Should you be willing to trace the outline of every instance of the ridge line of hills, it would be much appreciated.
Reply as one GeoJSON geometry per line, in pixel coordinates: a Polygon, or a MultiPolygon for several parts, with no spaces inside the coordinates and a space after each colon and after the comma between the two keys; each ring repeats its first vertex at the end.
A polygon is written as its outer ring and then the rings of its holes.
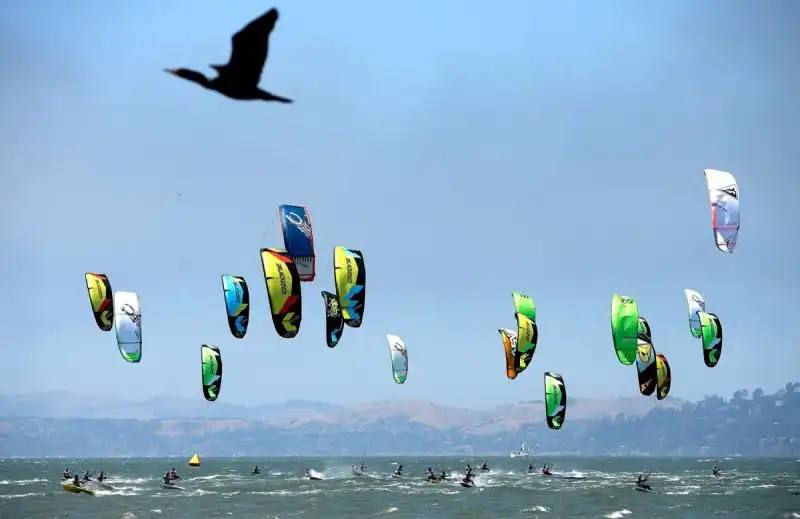
{"type": "Polygon", "coordinates": [[[695,403],[669,397],[663,401],[639,396],[616,399],[572,398],[569,403],[563,429],[550,431],[545,424],[543,401],[530,401],[484,409],[467,409],[416,401],[381,402],[348,407],[298,400],[252,407],[200,400],[156,398],[136,403],[112,397],[85,397],[63,392],[28,395],[8,395],[0,398],[0,457],[79,457],[184,455],[198,450],[203,456],[238,456],[441,455],[506,454],[519,445],[526,433],[533,454],[611,455],[800,457],[800,383],[788,383],[784,388],[769,396],[760,389],[736,391],[729,400],[715,394],[695,403]]]}
{"type": "MultiPolygon", "coordinates": [[[[423,422],[447,428],[455,425],[495,420],[500,416],[510,420],[514,415],[532,420],[531,412],[545,413],[543,400],[533,400],[479,409],[473,409],[416,400],[389,400],[346,406],[321,401],[289,400],[283,402],[250,406],[217,401],[212,403],[201,399],[156,396],[145,400],[130,400],[112,396],[95,396],[81,395],[66,391],[51,391],[43,393],[4,395],[0,400],[0,417],[76,419],[80,418],[95,419],[172,420],[181,419],[220,420],[242,420],[268,422],[274,424],[301,423],[319,421],[327,423],[369,421],[379,417],[402,415],[415,418],[423,422]]],[[[687,401],[675,398],[659,401],[638,396],[617,398],[570,398],[568,414],[571,420],[595,419],[623,413],[640,416],[658,407],[681,408],[687,401]]]]}

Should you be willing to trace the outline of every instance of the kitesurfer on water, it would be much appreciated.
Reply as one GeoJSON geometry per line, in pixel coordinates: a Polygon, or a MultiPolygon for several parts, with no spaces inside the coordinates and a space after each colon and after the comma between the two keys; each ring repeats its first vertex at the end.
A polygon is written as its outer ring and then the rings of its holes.
{"type": "Polygon", "coordinates": [[[361,472],[365,472],[366,471],[366,467],[365,463],[362,462],[359,468],[361,472]]]}
{"type": "Polygon", "coordinates": [[[551,467],[548,465],[544,465],[542,468],[542,474],[546,476],[552,476],[551,467]]]}
{"type": "Polygon", "coordinates": [[[70,479],[72,478],[72,474],[70,469],[68,466],[64,471],[62,477],[65,480],[70,479]]]}
{"type": "Polygon", "coordinates": [[[437,481],[437,478],[431,467],[428,467],[425,472],[426,480],[430,482],[434,482],[437,481]]]}
{"type": "Polygon", "coordinates": [[[648,475],[643,475],[641,474],[637,476],[636,486],[637,488],[641,488],[647,490],[652,490],[650,485],[647,483],[648,477],[648,475]]]}
{"type": "Polygon", "coordinates": [[[462,480],[463,484],[470,486],[474,486],[474,482],[472,474],[467,474],[462,480]]]}
{"type": "Polygon", "coordinates": [[[89,470],[86,470],[83,476],[83,481],[91,481],[91,474],[89,470]]]}
{"type": "Polygon", "coordinates": [[[398,476],[402,476],[403,466],[402,464],[399,464],[396,469],[394,473],[394,475],[398,476]]]}
{"type": "Polygon", "coordinates": [[[528,473],[530,473],[534,472],[535,469],[533,465],[531,464],[529,464],[528,467],[528,473]]]}
{"type": "Polygon", "coordinates": [[[259,465],[255,465],[253,469],[252,474],[256,475],[259,474],[260,474],[260,470],[258,466],[259,465]]]}
{"type": "Polygon", "coordinates": [[[487,462],[484,460],[481,465],[480,468],[480,470],[484,471],[488,471],[490,470],[487,462]]]}
{"type": "Polygon", "coordinates": [[[444,480],[448,479],[448,477],[445,471],[443,470],[439,476],[439,480],[444,480]]]}
{"type": "Polygon", "coordinates": [[[472,475],[473,473],[473,469],[469,463],[468,463],[466,467],[465,472],[468,475],[472,475]]]}
{"type": "Polygon", "coordinates": [[[97,481],[100,482],[101,482],[106,479],[106,477],[104,471],[100,471],[99,476],[98,474],[97,481]]]}
{"type": "Polygon", "coordinates": [[[81,483],[80,479],[78,475],[75,475],[73,480],[72,485],[77,487],[81,487],[81,483]]]}
{"type": "Polygon", "coordinates": [[[712,475],[715,477],[717,477],[721,475],[721,473],[719,467],[715,464],[713,468],[712,469],[712,475]]]}

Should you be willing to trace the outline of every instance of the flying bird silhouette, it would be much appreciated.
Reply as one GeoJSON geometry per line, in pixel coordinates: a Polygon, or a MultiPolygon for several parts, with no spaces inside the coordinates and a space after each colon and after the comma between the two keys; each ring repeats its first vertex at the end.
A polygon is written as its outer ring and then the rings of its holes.
{"type": "Polygon", "coordinates": [[[198,84],[207,89],[213,90],[227,97],[237,100],[251,100],[272,101],[284,103],[293,103],[292,99],[275,95],[262,89],[258,86],[268,54],[270,36],[279,17],[278,9],[272,8],[261,16],[253,20],[231,37],[232,50],[228,63],[224,65],[210,65],[218,74],[212,80],[199,72],[187,68],[165,69],[166,72],[198,84]]]}

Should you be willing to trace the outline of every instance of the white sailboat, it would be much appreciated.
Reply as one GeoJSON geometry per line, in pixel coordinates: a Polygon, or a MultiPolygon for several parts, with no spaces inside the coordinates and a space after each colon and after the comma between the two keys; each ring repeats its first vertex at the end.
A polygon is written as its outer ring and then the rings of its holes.
{"type": "Polygon", "coordinates": [[[509,456],[512,458],[523,457],[528,457],[530,454],[529,447],[526,439],[527,435],[527,425],[525,428],[525,437],[522,442],[520,448],[511,452],[509,456]]]}

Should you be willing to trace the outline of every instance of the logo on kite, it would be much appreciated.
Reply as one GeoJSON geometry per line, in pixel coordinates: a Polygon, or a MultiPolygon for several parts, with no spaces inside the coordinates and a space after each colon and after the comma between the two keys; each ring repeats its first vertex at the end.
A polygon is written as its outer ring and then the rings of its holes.
{"type": "Polygon", "coordinates": [[[736,185],[731,185],[724,188],[720,189],[720,192],[724,193],[732,197],[733,198],[738,200],[738,193],[736,185]]]}
{"type": "Polygon", "coordinates": [[[328,300],[328,317],[336,317],[340,315],[339,304],[336,299],[332,298],[328,300]]]}
{"type": "Polygon", "coordinates": [[[130,317],[135,324],[139,325],[141,320],[141,315],[136,312],[130,304],[124,303],[120,308],[121,312],[130,317]]]}
{"type": "Polygon", "coordinates": [[[306,238],[311,239],[311,228],[305,221],[302,217],[293,212],[287,212],[285,216],[287,220],[298,228],[298,229],[306,238]]]}

